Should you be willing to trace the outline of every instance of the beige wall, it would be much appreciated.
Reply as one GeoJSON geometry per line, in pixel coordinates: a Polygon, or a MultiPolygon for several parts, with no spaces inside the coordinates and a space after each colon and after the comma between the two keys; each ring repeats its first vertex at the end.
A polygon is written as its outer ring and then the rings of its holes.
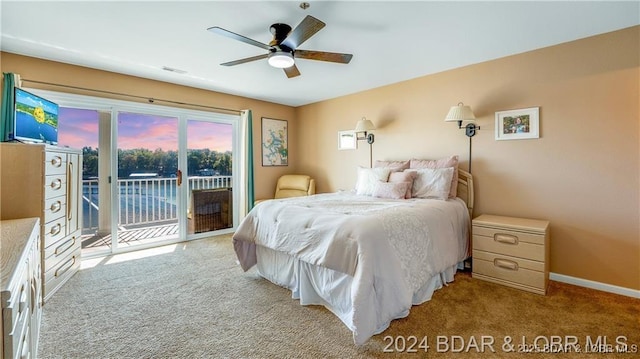
{"type": "Polygon", "coordinates": [[[460,154],[462,168],[468,168],[468,139],[456,125],[442,121],[449,108],[461,101],[473,108],[481,129],[473,139],[473,172],[475,179],[476,200],[475,215],[485,213],[546,219],[551,221],[551,272],[633,289],[640,289],[640,96],[639,87],[640,26],[628,29],[428,76],[298,108],[296,139],[301,144],[297,158],[299,171],[309,173],[317,179],[319,193],[352,188],[356,178],[356,165],[369,166],[368,144],[362,141],[356,151],[337,151],[337,131],[354,128],[358,119],[365,116],[378,126],[373,152],[373,159],[439,158],[452,154],[460,154]],[[541,139],[497,142],[494,138],[494,113],[498,111],[538,106],[540,110],[541,139]]]}
{"type": "MultiPolygon", "coordinates": [[[[253,116],[254,148],[256,192],[256,198],[265,198],[273,195],[276,181],[280,175],[294,172],[297,152],[297,139],[292,135],[296,130],[295,109],[292,107],[236,96],[125,75],[28,57],[7,53],[0,53],[0,69],[4,72],[10,72],[20,74],[25,79],[126,94],[216,107],[240,110],[251,109],[253,116]],[[261,117],[288,120],[290,134],[289,141],[291,165],[286,167],[261,167],[261,117]]],[[[130,101],[146,101],[125,97],[111,96],[95,92],[88,92],[55,86],[47,86],[24,81],[23,86],[99,97],[107,97],[130,101]]],[[[155,102],[160,105],[175,106],[167,103],[155,102]]],[[[193,108],[199,110],[203,108],[193,108]]]]}

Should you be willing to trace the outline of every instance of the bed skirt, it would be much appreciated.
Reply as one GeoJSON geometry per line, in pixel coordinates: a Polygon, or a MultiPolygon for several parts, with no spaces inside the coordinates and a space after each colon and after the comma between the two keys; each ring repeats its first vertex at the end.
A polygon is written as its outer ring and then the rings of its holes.
{"type": "MultiPolygon", "coordinates": [[[[354,341],[358,344],[362,344],[363,335],[367,339],[386,330],[393,319],[403,318],[409,315],[410,308],[404,308],[400,311],[390,314],[392,319],[383,323],[377,323],[376,315],[385,311],[385,308],[353,308],[352,291],[353,277],[347,274],[330,269],[313,265],[296,259],[287,254],[257,245],[256,250],[258,275],[278,285],[288,289],[292,292],[292,298],[299,299],[301,305],[323,305],[340,319],[354,334],[354,341]],[[356,334],[358,330],[353,321],[355,310],[367,312],[368,320],[377,324],[374,332],[370,333],[359,333],[357,341],[356,334]]],[[[453,280],[457,269],[460,265],[454,265],[429,279],[424,286],[413,293],[412,304],[417,305],[430,300],[434,292],[453,280]]],[[[379,305],[384,306],[384,302],[379,305]]]]}

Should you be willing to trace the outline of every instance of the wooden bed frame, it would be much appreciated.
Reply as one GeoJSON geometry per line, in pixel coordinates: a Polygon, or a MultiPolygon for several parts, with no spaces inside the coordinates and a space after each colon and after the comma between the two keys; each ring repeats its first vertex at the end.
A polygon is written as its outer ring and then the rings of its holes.
{"type": "Polygon", "coordinates": [[[472,174],[464,170],[458,169],[458,178],[457,197],[463,200],[467,206],[469,213],[470,218],[474,218],[472,216],[474,204],[474,200],[473,179],[472,174]]]}

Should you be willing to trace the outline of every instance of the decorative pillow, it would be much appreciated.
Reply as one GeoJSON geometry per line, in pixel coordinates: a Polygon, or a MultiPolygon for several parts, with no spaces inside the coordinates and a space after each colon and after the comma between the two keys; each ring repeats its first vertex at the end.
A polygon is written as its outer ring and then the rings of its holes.
{"type": "Polygon", "coordinates": [[[412,192],[412,197],[423,198],[433,198],[443,200],[448,199],[450,191],[451,181],[454,171],[454,167],[432,169],[428,168],[414,170],[412,169],[407,171],[415,171],[417,175],[414,181],[412,192]]]}
{"type": "Polygon", "coordinates": [[[373,195],[377,182],[381,181],[383,182],[387,182],[391,169],[386,167],[374,168],[370,168],[358,167],[358,172],[356,186],[356,193],[359,195],[365,195],[369,196],[373,195]]]}
{"type": "Polygon", "coordinates": [[[405,194],[405,198],[408,199],[412,197],[412,192],[413,184],[414,180],[417,175],[416,171],[405,171],[401,172],[391,172],[389,178],[388,182],[399,183],[408,183],[409,185],[405,194]]]}
{"type": "Polygon", "coordinates": [[[391,199],[405,199],[405,195],[410,186],[410,182],[377,182],[375,188],[373,195],[375,197],[391,199]]]}
{"type": "Polygon", "coordinates": [[[388,161],[376,160],[375,165],[374,163],[374,168],[383,167],[387,167],[392,169],[392,171],[402,171],[406,169],[409,169],[410,165],[410,161],[409,160],[405,161],[388,161]]]}
{"type": "Polygon", "coordinates": [[[458,173],[458,157],[459,156],[455,155],[450,157],[437,160],[424,160],[410,159],[410,168],[415,169],[432,168],[430,169],[440,168],[453,167],[454,169],[450,187],[449,198],[455,198],[457,195],[458,173]]]}

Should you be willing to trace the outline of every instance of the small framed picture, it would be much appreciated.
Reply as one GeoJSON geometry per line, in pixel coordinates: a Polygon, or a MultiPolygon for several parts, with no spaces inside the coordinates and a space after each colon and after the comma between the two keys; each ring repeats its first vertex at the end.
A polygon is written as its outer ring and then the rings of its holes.
{"type": "Polygon", "coordinates": [[[355,131],[351,130],[344,131],[338,131],[338,150],[349,150],[357,148],[357,138],[355,131]]]}
{"type": "Polygon", "coordinates": [[[495,112],[495,140],[501,140],[534,139],[539,137],[539,107],[532,107],[523,109],[495,112]]]}

